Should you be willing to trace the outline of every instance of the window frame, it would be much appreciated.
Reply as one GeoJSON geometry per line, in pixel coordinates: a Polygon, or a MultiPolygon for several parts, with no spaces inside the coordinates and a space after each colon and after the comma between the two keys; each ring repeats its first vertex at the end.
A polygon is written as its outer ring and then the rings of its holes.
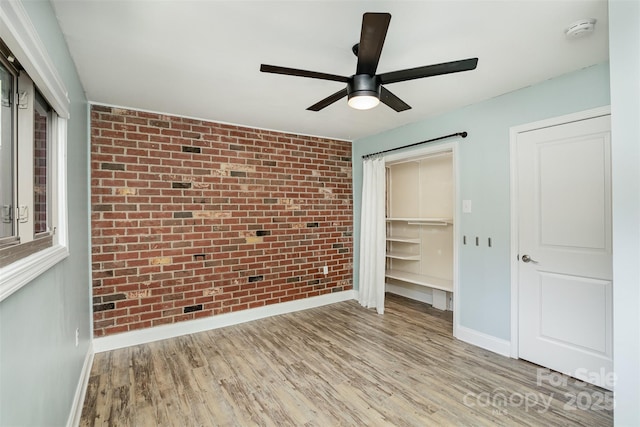
{"type": "MultiPolygon", "coordinates": [[[[22,4],[16,0],[5,0],[0,3],[0,37],[16,58],[39,91],[53,109],[52,120],[52,131],[50,144],[51,186],[50,221],[52,244],[47,247],[0,268],[0,302],[64,259],[69,255],[67,196],[67,170],[66,166],[67,140],[67,122],[69,117],[70,103],[67,91],[35,28],[22,4]]],[[[29,243],[23,243],[14,247],[18,248],[29,243]]]]}
{"type": "MultiPolygon", "coordinates": [[[[9,221],[11,225],[11,236],[0,236],[0,248],[13,244],[19,241],[17,234],[15,216],[15,207],[13,202],[17,191],[15,183],[16,177],[16,166],[15,158],[17,149],[15,130],[17,122],[17,115],[15,112],[15,108],[11,108],[8,115],[9,121],[5,116],[8,112],[0,112],[0,132],[4,132],[4,122],[10,123],[11,129],[10,141],[11,147],[8,163],[6,158],[2,159],[2,167],[8,166],[11,172],[11,180],[9,184],[2,183],[4,192],[9,189],[13,201],[9,207],[9,212],[6,211],[4,204],[7,200],[3,197],[0,203],[3,203],[2,210],[0,214],[3,224],[9,221]]],[[[14,66],[14,65],[3,57],[0,57],[0,66],[6,70],[11,80],[11,86],[9,95],[10,103],[15,104],[15,90],[13,86],[17,85],[19,71],[14,66]]],[[[0,91],[3,86],[0,81],[0,91]]],[[[1,105],[0,108],[5,108],[1,105]]],[[[7,141],[0,141],[4,143],[7,141]]]]}
{"type": "Polygon", "coordinates": [[[33,213],[34,217],[33,222],[33,240],[40,239],[52,235],[56,231],[54,227],[51,204],[53,195],[52,176],[52,172],[54,165],[51,160],[51,154],[58,136],[56,133],[58,121],[57,120],[57,115],[42,96],[36,87],[33,106],[34,118],[34,126],[36,125],[35,116],[36,112],[42,107],[41,102],[46,103],[47,110],[44,111],[44,116],[46,116],[45,149],[46,156],[44,160],[45,166],[45,171],[44,175],[45,181],[45,219],[44,223],[46,230],[38,230],[38,223],[42,220],[35,217],[41,213],[35,206],[42,202],[36,199],[36,189],[38,185],[37,180],[43,176],[39,171],[40,165],[35,164],[35,160],[41,160],[37,154],[38,149],[35,144],[37,138],[34,133],[33,144],[34,151],[32,160],[33,168],[33,213]]]}

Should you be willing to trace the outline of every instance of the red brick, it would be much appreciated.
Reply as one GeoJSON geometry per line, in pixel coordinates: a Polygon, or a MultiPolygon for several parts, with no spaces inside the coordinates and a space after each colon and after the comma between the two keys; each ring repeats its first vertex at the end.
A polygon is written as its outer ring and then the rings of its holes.
{"type": "Polygon", "coordinates": [[[333,288],[352,289],[352,217],[351,146],[349,142],[302,136],[122,109],[94,106],[91,115],[92,204],[102,208],[92,214],[92,263],[94,295],[108,295],[152,289],[152,297],[116,301],[117,309],[95,313],[94,336],[100,336],[210,316],[329,293],[333,288]],[[125,171],[100,170],[101,163],[125,163],[125,171]],[[203,310],[184,314],[184,307],[202,303],[203,310]],[[182,145],[201,147],[201,153],[182,152],[182,145]],[[325,264],[331,268],[328,277],[318,272],[325,264]],[[190,183],[189,188],[174,188],[174,183],[190,183]],[[314,279],[320,282],[309,287],[305,283],[314,279]],[[305,224],[315,222],[319,227],[309,228],[305,224]],[[153,265],[159,258],[169,262],[153,265]],[[287,282],[293,277],[300,277],[296,282],[287,282]]]}

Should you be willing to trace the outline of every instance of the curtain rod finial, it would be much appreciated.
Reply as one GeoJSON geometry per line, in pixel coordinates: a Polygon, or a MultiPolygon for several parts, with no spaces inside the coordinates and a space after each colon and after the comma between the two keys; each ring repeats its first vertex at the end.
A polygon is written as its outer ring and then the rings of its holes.
{"type": "Polygon", "coordinates": [[[465,130],[464,132],[463,132],[460,134],[462,138],[466,138],[468,134],[465,130]]]}

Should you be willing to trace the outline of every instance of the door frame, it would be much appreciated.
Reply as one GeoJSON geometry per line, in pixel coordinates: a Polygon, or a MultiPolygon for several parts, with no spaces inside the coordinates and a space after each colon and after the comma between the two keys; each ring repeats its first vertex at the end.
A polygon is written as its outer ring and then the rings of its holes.
{"type": "Polygon", "coordinates": [[[458,147],[463,139],[458,137],[449,142],[434,144],[430,144],[422,147],[384,156],[385,166],[389,163],[401,162],[446,152],[452,152],[453,196],[454,200],[453,205],[453,336],[457,337],[458,322],[461,317],[459,300],[460,301],[458,280],[459,258],[459,250],[458,245],[460,229],[459,218],[458,212],[461,212],[461,202],[458,196],[460,193],[459,182],[460,184],[459,172],[458,147]]]}
{"type": "Polygon", "coordinates": [[[510,128],[510,231],[511,237],[510,247],[511,307],[511,316],[510,357],[519,359],[519,308],[518,304],[519,290],[519,269],[520,265],[518,257],[519,249],[518,220],[518,156],[517,143],[519,134],[550,127],[610,115],[611,111],[610,105],[596,108],[516,126],[510,128]]]}

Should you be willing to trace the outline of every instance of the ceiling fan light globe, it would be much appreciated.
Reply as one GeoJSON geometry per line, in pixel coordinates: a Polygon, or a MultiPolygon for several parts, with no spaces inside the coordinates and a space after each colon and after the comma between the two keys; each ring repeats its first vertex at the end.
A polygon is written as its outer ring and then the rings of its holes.
{"type": "Polygon", "coordinates": [[[359,74],[351,77],[347,84],[348,101],[348,105],[354,109],[365,110],[373,108],[379,104],[381,87],[377,80],[376,76],[372,76],[367,74],[359,74]]]}
{"type": "Polygon", "coordinates": [[[377,106],[380,101],[378,97],[371,95],[358,95],[349,97],[348,101],[348,105],[352,108],[360,110],[366,110],[371,109],[377,106]]]}

